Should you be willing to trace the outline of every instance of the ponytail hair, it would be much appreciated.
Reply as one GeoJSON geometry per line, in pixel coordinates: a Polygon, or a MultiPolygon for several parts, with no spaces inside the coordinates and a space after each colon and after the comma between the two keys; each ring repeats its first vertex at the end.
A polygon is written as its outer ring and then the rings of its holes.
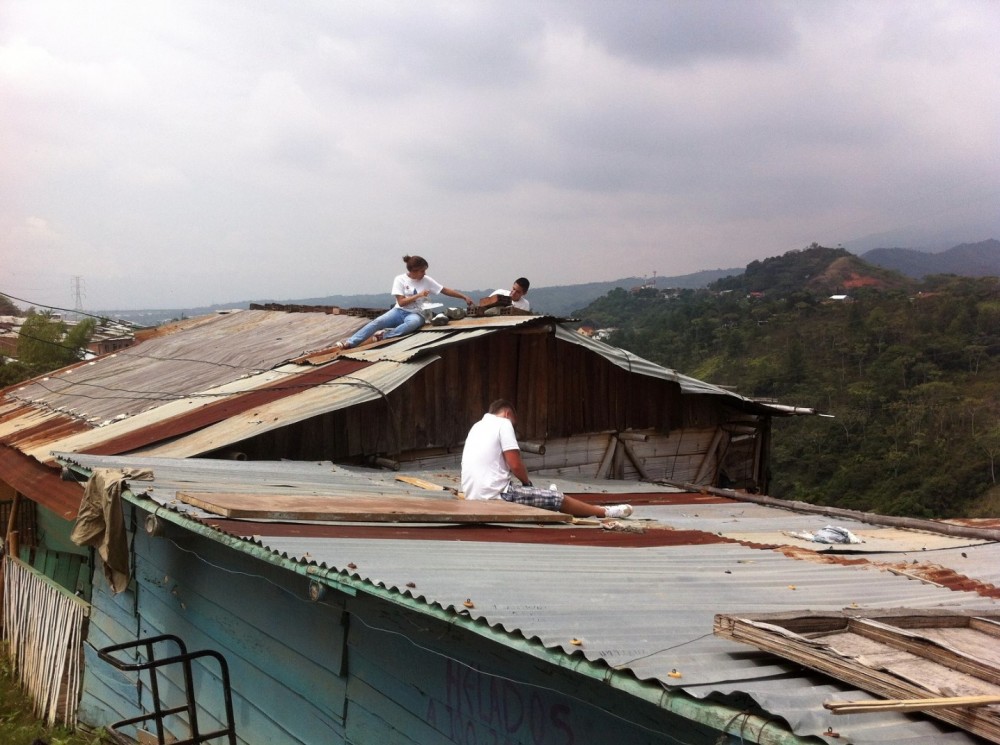
{"type": "Polygon", "coordinates": [[[427,261],[423,257],[415,255],[414,256],[406,255],[403,258],[407,271],[416,271],[422,269],[427,269],[429,265],[427,261]]]}

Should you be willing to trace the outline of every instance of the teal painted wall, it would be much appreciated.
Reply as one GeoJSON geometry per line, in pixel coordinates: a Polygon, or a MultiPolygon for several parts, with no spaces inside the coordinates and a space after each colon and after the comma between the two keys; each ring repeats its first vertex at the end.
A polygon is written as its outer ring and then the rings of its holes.
{"type": "MultiPolygon", "coordinates": [[[[230,666],[238,740],[244,744],[335,745],[435,745],[445,743],[504,745],[571,745],[607,742],[628,745],[713,745],[731,740],[581,674],[535,658],[460,627],[371,595],[346,596],[331,590],[319,604],[307,598],[308,579],[169,524],[164,535],[152,538],[141,531],[135,535],[136,573],[130,590],[112,597],[99,571],[96,576],[81,721],[97,727],[150,710],[147,684],[137,687],[134,673],[124,674],[96,657],[97,647],[170,632],[184,638],[190,650],[212,649],[224,654],[230,666]]],[[[202,731],[221,726],[215,715],[223,710],[216,670],[209,664],[195,669],[202,731]]],[[[180,704],[179,668],[162,685],[168,705],[180,704]]],[[[182,722],[174,721],[168,729],[179,738],[189,735],[182,722]]]]}
{"type": "MultiPolygon", "coordinates": [[[[334,602],[312,603],[307,596],[308,581],[300,575],[276,568],[202,537],[168,524],[164,536],[151,537],[141,530],[134,535],[136,571],[130,589],[113,597],[100,571],[95,574],[92,617],[89,632],[80,720],[96,727],[151,711],[147,673],[141,673],[142,686],[136,686],[137,673],[123,673],[97,657],[97,648],[162,634],[181,636],[190,651],[212,649],[226,657],[231,678],[236,732],[241,743],[311,743],[342,742],[347,683],[343,671],[346,639],[342,608],[334,602]]],[[[223,702],[217,664],[206,662],[195,666],[195,687],[201,732],[222,728],[223,702]]],[[[182,704],[182,668],[172,665],[160,678],[160,695],[169,706],[182,704]]],[[[167,721],[169,731],[180,740],[189,736],[186,721],[167,721]]]]}
{"type": "Polygon", "coordinates": [[[532,657],[452,625],[404,610],[388,613],[386,603],[361,595],[347,602],[350,615],[347,741],[358,745],[390,742],[420,745],[447,743],[502,745],[591,745],[598,742],[631,745],[716,745],[730,741],[717,730],[702,727],[592,679],[532,657]]]}
{"type": "Polygon", "coordinates": [[[32,551],[22,546],[21,558],[30,563],[36,569],[71,592],[77,593],[85,599],[89,599],[91,592],[90,580],[91,574],[91,550],[87,547],[76,546],[69,538],[74,524],[41,505],[35,505],[35,514],[38,546],[32,551]]]}

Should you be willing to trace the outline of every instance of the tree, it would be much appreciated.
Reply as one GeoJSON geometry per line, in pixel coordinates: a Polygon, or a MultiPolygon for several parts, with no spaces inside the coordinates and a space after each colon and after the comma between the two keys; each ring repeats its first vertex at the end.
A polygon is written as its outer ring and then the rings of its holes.
{"type": "Polygon", "coordinates": [[[22,315],[20,309],[7,297],[1,294],[0,295],[0,315],[18,316],[22,315]]]}
{"type": "Polygon", "coordinates": [[[826,303],[825,290],[803,280],[826,273],[823,261],[841,258],[820,247],[812,247],[748,266],[748,276],[717,282],[707,289],[686,291],[667,300],[646,299],[620,290],[595,302],[583,315],[619,329],[612,342],[658,363],[717,384],[735,387],[741,393],[821,409],[836,419],[793,418],[774,422],[771,495],[893,514],[915,514],[939,517],[984,514],[980,505],[993,492],[993,505],[1000,505],[1000,417],[1000,285],[995,281],[954,277],[931,283],[852,290],[852,304],[826,303]],[[759,285],[764,295],[748,294],[759,285]]]}
{"type": "Polygon", "coordinates": [[[17,349],[18,360],[29,370],[31,375],[39,375],[79,361],[95,327],[95,321],[91,319],[83,321],[68,329],[65,323],[48,312],[42,313],[30,312],[20,330],[17,349]]]}

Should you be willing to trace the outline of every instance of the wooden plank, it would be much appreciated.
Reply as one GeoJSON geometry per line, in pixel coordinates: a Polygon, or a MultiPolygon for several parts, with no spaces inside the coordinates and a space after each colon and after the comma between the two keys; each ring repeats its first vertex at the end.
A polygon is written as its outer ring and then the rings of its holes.
{"type": "Polygon", "coordinates": [[[976,617],[969,620],[969,627],[983,634],[993,637],[1000,637],[1000,622],[993,620],[976,617]]]}
{"type": "Polygon", "coordinates": [[[965,697],[952,697],[917,699],[874,700],[852,701],[833,701],[824,703],[824,707],[836,714],[863,713],[887,711],[907,712],[920,711],[935,708],[975,707],[989,705],[1000,704],[1000,696],[969,696],[965,697]]]}
{"type": "Polygon", "coordinates": [[[864,619],[852,619],[850,623],[851,631],[897,649],[925,658],[949,668],[977,677],[994,685],[1000,685],[1000,670],[956,648],[932,641],[912,631],[903,629],[881,622],[864,619]]]}
{"type": "Polygon", "coordinates": [[[502,500],[470,500],[403,497],[369,497],[295,496],[271,494],[210,493],[202,492],[178,492],[177,497],[183,502],[226,517],[252,519],[346,521],[375,522],[439,522],[462,523],[500,522],[565,523],[573,519],[567,514],[506,502],[502,500]]]}
{"type": "Polygon", "coordinates": [[[396,475],[395,480],[415,486],[422,489],[433,491],[444,491],[449,490],[444,486],[418,477],[403,475],[396,475]]]}
{"type": "Polygon", "coordinates": [[[613,435],[608,437],[606,450],[597,469],[596,478],[601,479],[607,478],[610,467],[618,445],[618,439],[613,435]]]}
{"type": "MultiPolygon", "coordinates": [[[[819,614],[804,612],[798,616],[780,618],[773,614],[739,617],[728,615],[716,615],[714,634],[754,646],[828,675],[877,695],[892,699],[923,699],[940,698],[942,693],[961,695],[1000,695],[1000,689],[991,683],[949,667],[951,656],[941,657],[935,649],[931,659],[922,655],[926,647],[908,636],[903,650],[885,642],[891,636],[883,630],[875,635],[876,623],[858,623],[861,613],[852,610],[849,614],[819,614]],[[824,625],[833,636],[828,641],[822,638],[806,638],[786,627],[786,623],[801,628],[807,625],[815,630],[824,625]],[[841,644],[852,635],[869,650],[855,655],[844,653],[852,644],[841,644]],[[844,633],[842,627],[849,620],[852,633],[844,633]],[[863,638],[855,633],[859,628],[867,632],[863,638]]],[[[1000,743],[1000,710],[986,706],[979,708],[927,708],[926,713],[996,743],[1000,743]]],[[[871,612],[883,626],[896,626],[897,633],[891,635],[894,642],[904,637],[903,627],[914,630],[922,620],[931,629],[954,628],[969,624],[973,614],[965,613],[924,615],[916,610],[907,616],[892,611],[881,613],[871,612]]]]}

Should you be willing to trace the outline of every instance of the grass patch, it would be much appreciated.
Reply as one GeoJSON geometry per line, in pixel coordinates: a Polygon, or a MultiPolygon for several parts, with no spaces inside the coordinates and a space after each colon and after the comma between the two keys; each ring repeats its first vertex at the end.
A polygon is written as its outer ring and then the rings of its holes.
{"type": "Polygon", "coordinates": [[[72,731],[63,727],[48,727],[34,715],[31,700],[21,689],[12,669],[11,663],[6,654],[6,650],[0,647],[0,742],[4,745],[107,745],[116,741],[104,731],[86,732],[82,730],[72,731]]]}

